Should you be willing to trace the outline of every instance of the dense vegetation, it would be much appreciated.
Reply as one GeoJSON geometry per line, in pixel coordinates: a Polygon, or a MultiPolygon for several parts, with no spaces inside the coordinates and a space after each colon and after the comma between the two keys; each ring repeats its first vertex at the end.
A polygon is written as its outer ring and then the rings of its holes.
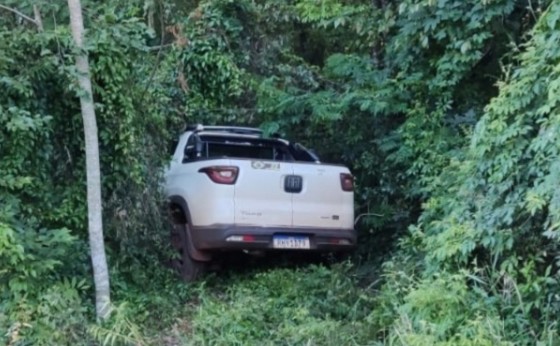
{"type": "Polygon", "coordinates": [[[11,345],[93,344],[236,344],[559,345],[560,283],[560,1],[554,0],[304,0],[280,1],[218,0],[194,1],[149,0],[83,1],[99,126],[106,239],[115,305],[111,320],[96,324],[93,315],[93,293],[87,243],[83,135],[73,61],[75,54],[68,27],[68,12],[64,1],[5,0],[0,8],[0,343],[11,345]],[[257,268],[252,271],[227,273],[198,284],[184,285],[163,265],[172,255],[167,243],[166,213],[159,186],[169,142],[185,123],[253,125],[297,139],[316,149],[326,161],[344,162],[357,176],[356,211],[381,214],[360,224],[360,246],[351,263],[297,268],[257,268]],[[42,29],[33,22],[33,4],[41,11],[42,29]]]}

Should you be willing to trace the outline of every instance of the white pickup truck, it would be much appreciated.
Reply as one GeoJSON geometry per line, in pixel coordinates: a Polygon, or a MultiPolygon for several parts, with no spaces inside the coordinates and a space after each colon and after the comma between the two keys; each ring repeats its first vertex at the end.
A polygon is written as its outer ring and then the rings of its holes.
{"type": "Polygon", "coordinates": [[[317,251],[348,251],[356,245],[356,233],[354,228],[353,179],[348,167],[320,163],[317,156],[302,146],[277,138],[263,138],[261,131],[253,128],[197,125],[189,128],[180,136],[165,176],[165,191],[168,198],[172,232],[172,244],[181,254],[178,265],[183,279],[189,281],[196,279],[206,266],[221,251],[236,251],[257,252],[282,250],[317,251]]]}

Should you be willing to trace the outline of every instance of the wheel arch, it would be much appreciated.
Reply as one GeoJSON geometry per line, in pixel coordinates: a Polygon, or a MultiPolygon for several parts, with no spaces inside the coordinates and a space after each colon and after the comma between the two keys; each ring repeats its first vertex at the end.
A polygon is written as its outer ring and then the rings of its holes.
{"type": "Polygon", "coordinates": [[[188,223],[192,224],[191,214],[186,201],[183,197],[177,195],[169,197],[168,202],[168,206],[170,221],[174,223],[181,224],[188,223]]]}
{"type": "Polygon", "coordinates": [[[186,201],[182,196],[174,195],[168,198],[169,219],[171,223],[190,226],[185,228],[188,241],[188,254],[194,259],[198,261],[210,261],[213,257],[206,252],[198,250],[192,240],[192,220],[190,210],[186,201]]]}

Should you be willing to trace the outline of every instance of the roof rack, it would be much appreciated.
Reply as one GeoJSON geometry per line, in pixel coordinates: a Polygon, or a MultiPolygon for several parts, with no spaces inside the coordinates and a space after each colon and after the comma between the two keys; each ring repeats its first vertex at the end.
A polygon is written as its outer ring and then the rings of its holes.
{"type": "Polygon", "coordinates": [[[190,125],[186,127],[186,131],[200,132],[204,131],[219,132],[224,132],[237,134],[256,135],[262,136],[262,130],[255,128],[248,127],[228,126],[203,126],[201,123],[196,125],[190,125]]]}

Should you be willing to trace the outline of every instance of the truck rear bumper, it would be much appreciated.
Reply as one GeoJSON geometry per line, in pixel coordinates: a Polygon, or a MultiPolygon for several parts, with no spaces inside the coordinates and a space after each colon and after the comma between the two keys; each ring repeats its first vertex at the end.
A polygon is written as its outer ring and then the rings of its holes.
{"type": "Polygon", "coordinates": [[[291,250],[288,248],[277,248],[274,243],[274,237],[291,237],[301,239],[308,239],[308,248],[297,248],[293,250],[314,251],[348,251],[353,249],[356,245],[357,236],[355,229],[332,229],[310,228],[270,227],[260,227],[229,225],[214,225],[206,227],[192,226],[191,233],[193,244],[196,249],[203,250],[266,250],[291,250]]]}

